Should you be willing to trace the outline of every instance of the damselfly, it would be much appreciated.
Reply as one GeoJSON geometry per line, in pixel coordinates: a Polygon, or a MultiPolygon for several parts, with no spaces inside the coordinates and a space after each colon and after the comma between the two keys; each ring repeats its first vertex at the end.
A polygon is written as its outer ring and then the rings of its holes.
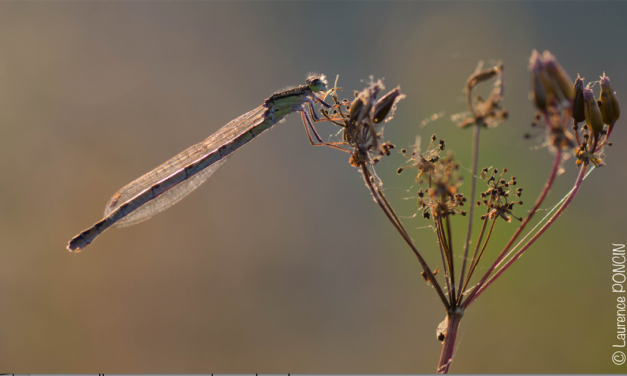
{"type": "Polygon", "coordinates": [[[124,227],[139,223],[175,204],[208,179],[218,168],[222,166],[233,152],[293,112],[300,112],[310,141],[312,145],[324,145],[347,151],[331,143],[323,142],[314,127],[314,122],[332,119],[318,119],[313,106],[318,103],[327,108],[332,108],[324,100],[327,94],[335,89],[327,91],[327,82],[324,75],[316,75],[307,78],[306,84],[274,94],[267,99],[262,105],[230,122],[204,141],[187,149],[153,170],[120,189],[106,204],[104,218],[72,239],[66,248],[73,252],[79,252],[109,227],[124,227]],[[312,131],[316,139],[312,139],[312,131]]]}

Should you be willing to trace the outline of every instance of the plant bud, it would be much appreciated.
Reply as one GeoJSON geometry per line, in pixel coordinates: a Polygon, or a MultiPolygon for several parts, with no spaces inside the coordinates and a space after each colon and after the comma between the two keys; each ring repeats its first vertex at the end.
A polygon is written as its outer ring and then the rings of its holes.
{"type": "Polygon", "coordinates": [[[544,51],[543,56],[543,60],[546,70],[548,74],[554,81],[565,98],[571,101],[573,100],[571,87],[573,86],[572,80],[553,55],[548,51],[544,51]]]}
{"type": "Polygon", "coordinates": [[[573,103],[573,119],[577,122],[581,122],[585,121],[585,108],[583,96],[584,86],[584,82],[582,78],[578,75],[574,85],[572,89],[573,103]]]}
{"type": "Polygon", "coordinates": [[[543,68],[542,63],[536,50],[532,50],[532,55],[530,59],[529,67],[532,77],[532,84],[533,98],[535,106],[542,111],[546,111],[547,107],[547,94],[545,86],[541,77],[543,68]]]}
{"type": "Polygon", "coordinates": [[[612,125],[618,120],[620,113],[619,107],[616,95],[611,86],[609,78],[605,74],[601,77],[601,89],[600,100],[602,104],[600,108],[604,123],[608,125],[612,125]]]}
{"type": "Polygon", "coordinates": [[[586,122],[588,126],[597,137],[602,131],[603,129],[603,119],[598,105],[592,89],[585,88],[583,94],[583,98],[585,102],[585,116],[586,122]]]}
{"type": "Polygon", "coordinates": [[[384,120],[388,115],[398,101],[404,97],[400,93],[400,87],[398,87],[391,91],[376,102],[374,109],[374,115],[373,117],[374,123],[378,123],[384,120]]]}

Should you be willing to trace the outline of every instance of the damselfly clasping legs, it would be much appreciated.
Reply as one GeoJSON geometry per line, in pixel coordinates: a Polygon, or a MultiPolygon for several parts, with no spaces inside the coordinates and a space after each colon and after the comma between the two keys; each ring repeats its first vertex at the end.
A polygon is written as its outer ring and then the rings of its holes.
{"type": "Polygon", "coordinates": [[[329,116],[320,120],[315,114],[314,105],[318,103],[327,108],[335,107],[326,103],[323,99],[337,88],[327,91],[327,82],[324,75],[315,75],[307,78],[306,84],[273,94],[262,105],[230,122],[216,132],[204,141],[187,149],[153,170],[125,186],[112,196],[105,207],[104,218],[72,239],[66,247],[72,252],[79,252],[109,227],[123,227],[132,225],[143,221],[175,204],[208,179],[218,168],[222,166],[233,152],[293,112],[300,112],[311,145],[331,147],[350,152],[338,146],[345,143],[327,143],[322,141],[314,126],[314,122],[332,120],[329,116]]]}

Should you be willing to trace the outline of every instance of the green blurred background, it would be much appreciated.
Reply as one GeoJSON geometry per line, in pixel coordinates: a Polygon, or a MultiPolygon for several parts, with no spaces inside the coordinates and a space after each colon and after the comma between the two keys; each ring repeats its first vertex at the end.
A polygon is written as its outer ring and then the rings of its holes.
{"type": "MultiPolygon", "coordinates": [[[[399,84],[407,95],[385,134],[398,148],[413,145],[416,135],[443,137],[464,167],[470,167],[470,131],[459,130],[449,116],[465,110],[462,86],[480,59],[491,65],[502,58],[506,71],[506,105],[511,120],[483,134],[480,164],[508,168],[518,179],[528,210],[548,176],[552,157],[539,138],[524,140],[533,116],[526,64],[532,49],[550,49],[570,74],[594,80],[606,70],[621,100],[627,86],[626,3],[364,2],[4,2],[0,3],[0,361],[2,372],[317,373],[426,373],[435,371],[441,347],[434,333],[445,313],[434,291],[422,280],[419,264],[375,204],[345,154],[310,146],[298,116],[293,116],[241,150],[201,188],[167,212],[137,226],[109,231],[78,256],[64,250],[70,238],[99,219],[107,201],[118,189],[257,105],[279,88],[302,84],[309,71],[324,72],[333,81],[338,73],[347,98],[373,75],[391,88],[399,84]],[[443,111],[445,116],[420,128],[421,120],[443,111]]],[[[567,212],[530,251],[473,305],[464,318],[452,372],[521,373],[626,372],[611,362],[616,326],[616,306],[611,290],[611,243],[626,243],[624,188],[627,132],[622,118],[613,134],[614,147],[607,150],[607,167],[594,171],[567,212]]],[[[396,152],[376,166],[393,204],[402,217],[416,213],[412,175],[394,173],[405,159],[396,152]]],[[[404,222],[433,267],[440,264],[435,237],[424,218],[407,218],[404,222]]],[[[543,208],[553,206],[572,186],[577,171],[571,158],[543,208]]],[[[493,258],[515,227],[501,222],[486,257],[493,258]]],[[[337,131],[329,125],[319,128],[325,138],[337,131]]],[[[463,239],[463,222],[457,218],[457,241],[463,239]]]]}

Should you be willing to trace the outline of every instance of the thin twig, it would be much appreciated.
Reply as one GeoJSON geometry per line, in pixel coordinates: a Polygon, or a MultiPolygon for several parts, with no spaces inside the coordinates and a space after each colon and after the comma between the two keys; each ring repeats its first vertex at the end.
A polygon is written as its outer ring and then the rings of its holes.
{"type": "Polygon", "coordinates": [[[455,276],[454,269],[453,250],[453,246],[451,228],[450,224],[449,215],[445,216],[447,234],[448,236],[448,247],[449,255],[451,266],[450,265],[452,292],[452,297],[450,303],[452,307],[456,307],[456,295],[455,276]]]}
{"type": "Polygon", "coordinates": [[[438,243],[442,259],[444,276],[447,288],[447,292],[449,296],[449,301],[452,301],[452,291],[450,279],[450,275],[448,253],[445,249],[446,245],[446,241],[443,237],[442,227],[440,222],[434,218],[434,222],[436,227],[436,234],[438,238],[438,243]]]}
{"type": "Polygon", "coordinates": [[[490,227],[490,229],[484,243],[478,256],[476,260],[471,264],[469,272],[469,278],[471,277],[474,272],[476,267],[480,261],[480,260],[489,241],[497,220],[497,218],[494,218],[490,227]]]}
{"type": "MultiPolygon", "coordinates": [[[[487,215],[486,217],[483,221],[483,222],[479,237],[472,256],[470,264],[472,266],[475,262],[483,237],[487,223],[488,220],[487,215]]],[[[461,296],[466,289],[471,277],[472,277],[472,273],[469,272],[466,276],[465,280],[463,283],[463,287],[462,287],[459,301],[461,300],[461,296]]],[[[488,211],[489,213],[489,209],[488,207],[488,211]]]]}
{"type": "MultiPolygon", "coordinates": [[[[464,243],[463,260],[460,278],[460,286],[463,284],[467,261],[474,217],[474,203],[476,191],[476,176],[478,168],[478,163],[480,131],[480,125],[476,124],[474,127],[473,136],[473,141],[472,156],[473,162],[471,176],[471,187],[469,215],[466,238],[464,243]]],[[[458,301],[459,301],[463,292],[463,288],[459,290],[458,301]]],[[[468,104],[472,104],[469,100],[468,104]]]]}

